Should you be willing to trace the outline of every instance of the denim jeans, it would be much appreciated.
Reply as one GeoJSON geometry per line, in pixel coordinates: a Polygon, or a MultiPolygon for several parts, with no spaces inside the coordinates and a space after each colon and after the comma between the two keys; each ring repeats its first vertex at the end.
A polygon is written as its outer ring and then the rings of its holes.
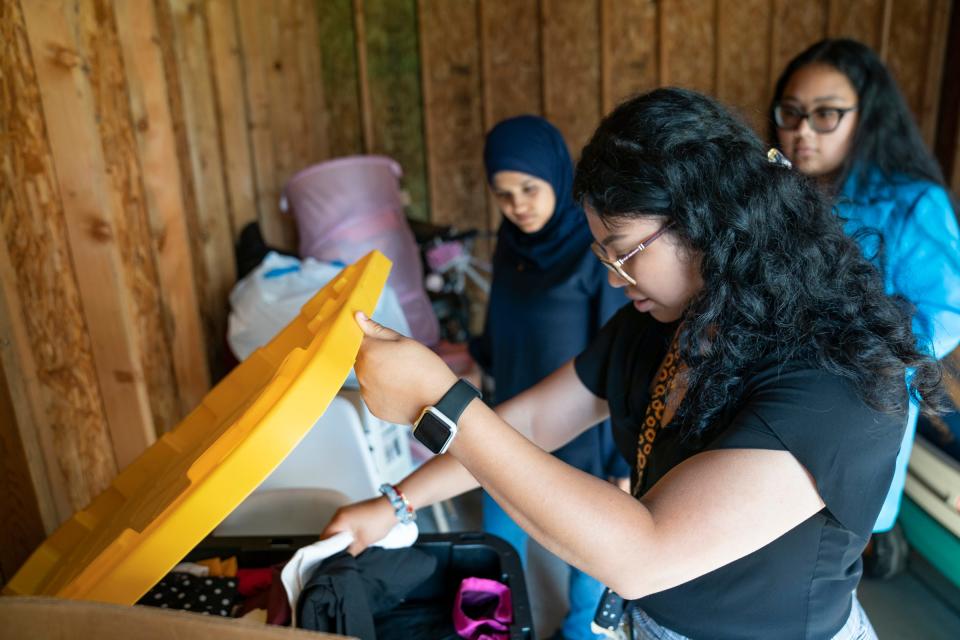
{"type": "MultiPolygon", "coordinates": [[[[625,614],[631,616],[632,626],[632,633],[631,640],[690,640],[689,638],[665,628],[657,623],[639,608],[635,607],[625,614]]],[[[854,593],[852,597],[852,606],[850,614],[844,626],[833,636],[832,640],[877,640],[877,635],[854,593]]],[[[622,634],[623,638],[627,638],[626,634],[622,634]]]]}

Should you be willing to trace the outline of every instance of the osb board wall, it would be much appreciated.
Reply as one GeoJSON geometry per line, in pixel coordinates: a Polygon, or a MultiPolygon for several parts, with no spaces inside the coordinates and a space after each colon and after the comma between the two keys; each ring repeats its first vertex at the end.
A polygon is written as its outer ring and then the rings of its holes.
{"type": "Polygon", "coordinates": [[[3,148],[0,194],[0,350],[16,425],[16,438],[47,531],[95,496],[123,466],[196,405],[222,368],[227,296],[236,278],[232,243],[245,223],[259,221],[270,244],[294,250],[297,231],[277,207],[283,185],[297,170],[324,159],[356,153],[386,153],[402,163],[412,217],[493,231],[500,220],[488,201],[480,159],[484,132],[501,118],[528,112],[543,114],[561,127],[575,156],[600,118],[627,95],[670,83],[717,94],[759,127],[773,81],[787,59],[823,35],[854,35],[878,49],[896,74],[929,142],[934,138],[950,0],[204,0],[9,0],[0,3],[0,138],[3,148]]]}

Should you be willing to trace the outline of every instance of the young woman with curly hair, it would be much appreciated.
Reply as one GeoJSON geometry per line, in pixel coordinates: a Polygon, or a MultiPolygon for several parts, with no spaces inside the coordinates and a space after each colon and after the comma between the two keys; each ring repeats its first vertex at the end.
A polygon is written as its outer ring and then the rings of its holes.
{"type": "MultiPolygon", "coordinates": [[[[771,160],[757,136],[714,101],[691,91],[663,88],[625,102],[604,119],[581,155],[573,195],[584,206],[599,259],[610,269],[609,280],[631,298],[581,354],[539,384],[493,411],[469,399],[447,416],[459,427],[444,439],[446,451],[398,485],[417,508],[481,485],[534,539],[627,598],[632,638],[870,638],[874,633],[854,594],[861,574],[861,554],[892,476],[908,404],[908,387],[927,411],[942,404],[937,363],[916,347],[907,303],[885,296],[880,272],[863,257],[817,189],[802,175],[771,160]],[[633,467],[633,496],[545,454],[609,415],[619,450],[633,467]]],[[[365,337],[356,366],[363,393],[373,412],[391,421],[418,422],[417,431],[435,423],[417,417],[461,383],[432,352],[358,315],[365,337]]],[[[341,509],[323,534],[352,531],[355,553],[384,535],[396,517],[390,503],[380,498],[341,509]]]]}
{"type": "MultiPolygon", "coordinates": [[[[886,293],[902,295],[915,305],[914,330],[928,351],[939,359],[947,356],[960,342],[960,229],[940,168],[923,141],[912,116],[892,76],[879,57],[868,46],[849,39],[827,39],[812,45],[789,63],[778,80],[770,109],[771,137],[799,171],[813,178],[828,198],[832,199],[848,233],[858,239],[865,253],[881,268],[886,293]]],[[[892,530],[899,508],[920,407],[913,405],[910,409],[894,478],[874,529],[880,533],[892,530]]],[[[896,569],[896,560],[905,561],[905,555],[896,553],[896,536],[875,538],[878,552],[872,555],[875,575],[888,575],[896,569]]]]}

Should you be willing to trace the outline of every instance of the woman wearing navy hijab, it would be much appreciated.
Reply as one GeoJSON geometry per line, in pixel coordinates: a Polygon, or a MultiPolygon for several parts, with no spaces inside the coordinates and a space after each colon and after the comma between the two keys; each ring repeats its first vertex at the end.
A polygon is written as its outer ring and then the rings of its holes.
{"type": "MultiPolygon", "coordinates": [[[[627,301],[621,290],[607,285],[608,272],[589,249],[593,239],[582,210],[572,199],[573,165],[561,133],[541,117],[526,115],[501,121],[487,135],[484,156],[487,179],[503,218],[499,229],[493,261],[493,280],[483,335],[470,343],[470,353],[478,365],[494,379],[493,403],[500,404],[536,384],[584,350],[607,319],[627,301]]],[[[562,460],[600,478],[624,478],[630,474],[626,463],[615,451],[608,422],[601,423],[553,453],[562,460]]],[[[600,583],[570,566],[570,611],[560,631],[567,640],[594,639],[590,625],[603,589],[600,583]]],[[[511,542],[525,562],[527,535],[487,493],[483,493],[484,529],[511,542]]]]}

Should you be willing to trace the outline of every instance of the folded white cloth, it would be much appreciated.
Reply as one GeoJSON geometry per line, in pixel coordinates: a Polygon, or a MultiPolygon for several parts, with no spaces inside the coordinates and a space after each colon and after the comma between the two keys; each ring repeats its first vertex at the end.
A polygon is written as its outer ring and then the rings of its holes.
{"type": "MultiPolygon", "coordinates": [[[[281,578],[291,608],[292,626],[296,627],[296,605],[303,587],[310,578],[318,565],[324,560],[348,548],[353,541],[353,535],[348,532],[343,532],[298,550],[293,557],[284,567],[281,573],[281,578]]],[[[412,523],[397,523],[384,538],[372,545],[388,549],[406,548],[412,545],[418,537],[418,528],[416,524],[412,523]]]]}

